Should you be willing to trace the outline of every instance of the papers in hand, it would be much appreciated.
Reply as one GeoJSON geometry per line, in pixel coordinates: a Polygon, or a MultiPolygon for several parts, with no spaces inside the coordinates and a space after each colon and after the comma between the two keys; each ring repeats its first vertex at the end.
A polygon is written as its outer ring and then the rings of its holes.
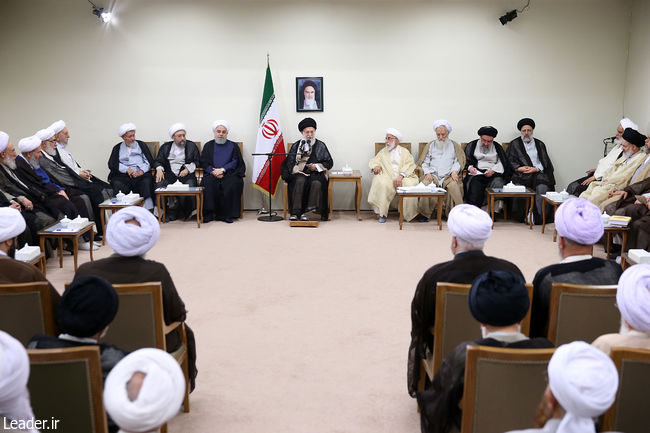
{"type": "Polygon", "coordinates": [[[24,262],[28,262],[36,258],[41,252],[39,246],[30,246],[27,244],[22,248],[15,251],[15,259],[24,262]]]}
{"type": "Polygon", "coordinates": [[[432,183],[428,185],[423,184],[421,181],[418,185],[414,186],[407,187],[403,186],[397,187],[397,192],[400,193],[444,193],[447,191],[444,189],[436,186],[432,183]]]}

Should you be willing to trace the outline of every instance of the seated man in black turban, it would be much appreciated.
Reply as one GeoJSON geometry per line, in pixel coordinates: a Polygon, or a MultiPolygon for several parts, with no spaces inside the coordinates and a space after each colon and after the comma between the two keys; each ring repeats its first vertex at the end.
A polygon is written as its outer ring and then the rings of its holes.
{"type": "Polygon", "coordinates": [[[501,188],[508,181],[510,174],[510,168],[504,151],[500,144],[494,140],[498,132],[493,126],[483,126],[478,131],[479,138],[468,143],[465,149],[467,175],[464,180],[464,195],[466,203],[481,207],[486,204],[486,188],[501,188]]]}
{"type": "Polygon", "coordinates": [[[521,323],[529,309],[530,303],[528,292],[522,277],[509,271],[494,270],[479,275],[474,281],[470,290],[468,301],[470,312],[480,325],[483,338],[473,342],[463,342],[445,359],[429,387],[425,390],[417,393],[417,397],[421,410],[421,430],[425,433],[447,433],[455,427],[460,431],[462,414],[459,404],[463,395],[466,352],[467,345],[477,345],[508,348],[552,348],[552,344],[545,338],[530,339],[520,332],[521,323]]]}
{"type": "Polygon", "coordinates": [[[292,145],[286,159],[282,162],[281,171],[283,180],[288,183],[288,197],[291,220],[309,221],[307,213],[314,211],[320,213],[322,221],[328,221],[328,179],[325,171],[333,167],[333,161],[325,143],[315,138],[315,133],[317,125],[315,120],[309,117],[304,119],[299,123],[298,128],[304,137],[292,145]]]}
{"type": "MultiPolygon", "coordinates": [[[[535,224],[541,224],[541,211],[543,203],[542,195],[555,188],[554,169],[544,142],[537,138],[533,138],[533,131],[536,125],[532,118],[523,118],[516,125],[522,135],[511,141],[507,151],[507,156],[509,163],[513,170],[511,179],[513,183],[526,186],[536,192],[535,201],[534,220],[535,224]]],[[[523,208],[523,199],[517,199],[516,202],[519,206],[519,210],[523,208]]]]}
{"type": "Polygon", "coordinates": [[[110,344],[97,342],[105,333],[117,313],[119,304],[118,296],[112,285],[104,279],[96,276],[85,276],[77,278],[67,287],[58,305],[58,322],[61,333],[58,337],[54,337],[40,334],[33,337],[27,345],[27,349],[41,349],[75,347],[92,345],[99,346],[104,381],[110,370],[128,353],[110,344]]]}

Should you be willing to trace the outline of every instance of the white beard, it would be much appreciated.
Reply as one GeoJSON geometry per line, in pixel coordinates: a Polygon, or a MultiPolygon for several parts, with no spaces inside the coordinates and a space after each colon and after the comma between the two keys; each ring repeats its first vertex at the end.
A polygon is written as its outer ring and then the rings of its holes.
{"type": "Polygon", "coordinates": [[[51,156],[55,156],[56,152],[57,151],[53,148],[49,146],[45,146],[44,150],[47,154],[51,156]]]}
{"type": "Polygon", "coordinates": [[[390,151],[391,151],[398,145],[396,144],[392,144],[386,143],[386,148],[390,151]]]}
{"type": "Polygon", "coordinates": [[[225,144],[227,140],[227,138],[215,138],[215,143],[220,144],[225,144]]]}
{"type": "Polygon", "coordinates": [[[614,144],[620,146],[622,143],[622,138],[615,138],[614,140],[614,144]]]}
{"type": "Polygon", "coordinates": [[[435,146],[438,148],[444,148],[449,143],[449,139],[443,140],[437,140],[436,138],[435,142],[435,146]]]}
{"type": "Polygon", "coordinates": [[[16,170],[17,166],[15,160],[8,157],[7,157],[3,160],[3,164],[12,170],[16,170]]]}

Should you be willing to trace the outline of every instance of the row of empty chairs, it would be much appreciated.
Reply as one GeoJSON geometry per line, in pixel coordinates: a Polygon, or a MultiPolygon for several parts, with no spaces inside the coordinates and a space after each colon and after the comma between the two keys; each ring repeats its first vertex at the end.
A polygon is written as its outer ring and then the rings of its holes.
{"type": "MultiPolygon", "coordinates": [[[[64,431],[74,433],[106,433],[106,417],[102,401],[103,387],[99,348],[94,346],[76,348],[28,350],[31,366],[31,372],[29,384],[32,406],[37,419],[58,419],[64,431]]],[[[145,347],[153,347],[166,351],[165,336],[171,332],[179,332],[182,344],[172,355],[179,362],[186,381],[186,389],[183,410],[189,413],[189,381],[187,340],[184,323],[178,322],[168,325],[164,324],[162,301],[162,290],[160,281],[134,284],[114,284],[119,297],[119,309],[103,340],[129,352],[145,347]]],[[[0,284],[0,328],[12,335],[25,345],[36,334],[55,335],[56,327],[52,315],[47,281],[34,283],[0,284]]],[[[160,432],[166,433],[167,429],[164,425],[160,432]]]]}

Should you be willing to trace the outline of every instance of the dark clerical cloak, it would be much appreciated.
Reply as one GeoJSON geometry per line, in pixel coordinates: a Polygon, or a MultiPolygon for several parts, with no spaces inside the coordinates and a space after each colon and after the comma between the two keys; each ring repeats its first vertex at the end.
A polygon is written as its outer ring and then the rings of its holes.
{"type": "Polygon", "coordinates": [[[615,261],[594,257],[590,259],[566,263],[554,264],[540,269],[536,274],[533,281],[533,299],[531,307],[531,316],[530,337],[546,337],[548,333],[550,303],[552,283],[557,282],[588,285],[616,285],[623,270],[615,261]]]}
{"type": "Polygon", "coordinates": [[[459,404],[462,398],[464,390],[464,380],[467,345],[476,345],[507,348],[535,349],[552,348],[552,343],[544,338],[536,338],[521,340],[514,342],[507,342],[491,338],[486,338],[471,342],[465,342],[458,345],[450,355],[444,360],[429,387],[424,391],[417,392],[417,397],[421,412],[421,433],[447,433],[455,426],[460,432],[462,413],[459,404]]]}
{"type": "MultiPolygon", "coordinates": [[[[165,176],[166,179],[168,173],[172,173],[172,169],[169,160],[169,154],[170,154],[173,142],[169,141],[163,144],[160,148],[154,162],[153,168],[163,167],[165,176]]],[[[187,140],[184,147],[185,159],[185,166],[194,163],[195,167],[200,167],[200,154],[197,146],[193,141],[187,140]]],[[[194,176],[194,172],[190,172],[187,176],[194,176]]],[[[181,171],[186,167],[182,165],[181,171]]]]}
{"type": "Polygon", "coordinates": [[[437,264],[426,271],[418,283],[411,306],[411,318],[412,322],[411,339],[408,355],[407,384],[409,393],[413,398],[416,394],[420,371],[420,361],[425,355],[427,347],[433,351],[433,339],[429,330],[435,323],[436,286],[438,282],[446,282],[471,284],[477,276],[490,270],[507,270],[517,274],[524,278],[522,273],[517,266],[503,259],[487,256],[480,250],[457,253],[453,260],[437,264]]]}
{"type": "MultiPolygon", "coordinates": [[[[115,195],[120,191],[127,195],[131,191],[139,193],[142,197],[147,198],[153,197],[153,179],[150,171],[146,172],[138,178],[132,178],[126,173],[119,172],[119,152],[122,141],[113,147],[108,163],[108,167],[110,171],[108,179],[112,187],[115,195]]],[[[143,155],[147,160],[151,168],[155,165],[150,150],[144,141],[136,140],[141,150],[143,155]]]]}
{"type": "MultiPolygon", "coordinates": [[[[165,324],[170,324],[177,321],[181,322],[186,320],[186,311],[185,306],[178,293],[171,277],[164,264],[152,260],[148,260],[140,256],[127,257],[114,254],[106,258],[82,264],[75,273],[75,278],[82,276],[92,275],[101,277],[113,284],[122,284],[160,281],[162,285],[163,311],[165,324]]],[[[196,374],[196,349],[193,331],[186,324],[190,379],[193,385],[196,374]]],[[[171,353],[179,348],[181,343],[179,335],[172,333],[166,338],[167,351],[171,353]]]]}
{"type": "Polygon", "coordinates": [[[331,156],[325,143],[316,139],[310,150],[310,155],[306,162],[302,172],[309,176],[292,172],[297,163],[297,153],[302,140],[296,141],[291,147],[286,158],[281,165],[281,174],[283,179],[288,185],[289,208],[293,214],[301,214],[313,210],[320,211],[321,219],[326,220],[329,214],[328,203],[328,180],[324,172],[312,171],[306,167],[310,164],[321,164],[327,171],[333,167],[333,161],[331,156]],[[321,187],[319,203],[308,203],[311,182],[318,181],[321,187]],[[302,192],[302,203],[294,203],[293,199],[296,182],[299,177],[301,181],[305,181],[302,192]],[[313,206],[317,209],[308,209],[313,206]]]}
{"type": "Polygon", "coordinates": [[[512,174],[511,179],[513,183],[524,185],[534,190],[536,185],[543,184],[548,185],[550,191],[555,188],[554,168],[550,159],[544,142],[536,138],[534,140],[539,160],[543,167],[543,171],[529,174],[520,173],[516,170],[522,166],[534,166],[526,150],[525,146],[521,137],[517,137],[511,141],[506,153],[510,165],[512,169],[512,174]]]}
{"type": "Polygon", "coordinates": [[[201,153],[200,164],[204,171],[201,184],[204,188],[204,212],[206,216],[218,219],[233,218],[239,218],[241,211],[241,199],[243,191],[243,178],[246,172],[246,168],[238,143],[228,140],[223,144],[217,144],[214,140],[210,140],[204,146],[201,153]],[[222,168],[226,170],[223,178],[217,178],[211,174],[213,168],[222,168]]]}

